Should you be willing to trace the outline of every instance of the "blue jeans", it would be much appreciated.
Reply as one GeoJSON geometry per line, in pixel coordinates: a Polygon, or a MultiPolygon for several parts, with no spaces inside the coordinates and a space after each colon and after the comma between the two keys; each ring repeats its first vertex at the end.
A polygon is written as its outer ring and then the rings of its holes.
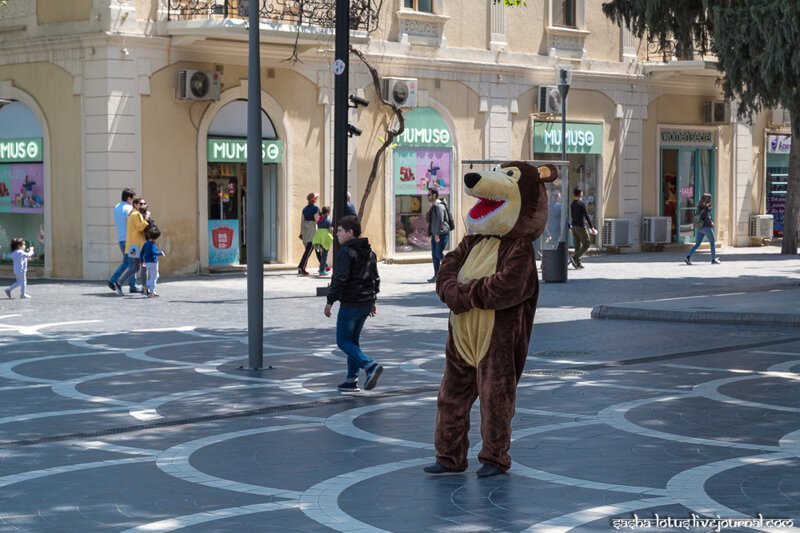
{"type": "Polygon", "coordinates": [[[439,235],[439,242],[437,243],[432,236],[431,243],[432,256],[433,260],[434,274],[438,273],[442,259],[444,255],[444,251],[449,243],[449,234],[439,235]]]}
{"type": "Polygon", "coordinates": [[[709,227],[702,227],[697,232],[697,238],[696,242],[690,250],[686,257],[691,257],[691,256],[701,244],[704,236],[708,239],[710,243],[711,250],[712,262],[715,258],[715,236],[713,228],[709,227]]]}
{"type": "MultiPolygon", "coordinates": [[[[125,241],[119,241],[119,246],[122,253],[123,258],[122,262],[116,270],[111,276],[110,281],[116,283],[122,274],[129,268],[130,264],[130,260],[128,254],[125,253],[125,241]]],[[[135,277],[131,277],[129,281],[129,288],[135,288],[135,277]]]]}
{"type": "Polygon", "coordinates": [[[337,320],[336,341],[337,345],[347,356],[347,379],[357,378],[360,369],[370,366],[374,361],[363,353],[359,345],[359,338],[365,322],[371,311],[372,306],[356,307],[344,307],[340,305],[337,320]]]}

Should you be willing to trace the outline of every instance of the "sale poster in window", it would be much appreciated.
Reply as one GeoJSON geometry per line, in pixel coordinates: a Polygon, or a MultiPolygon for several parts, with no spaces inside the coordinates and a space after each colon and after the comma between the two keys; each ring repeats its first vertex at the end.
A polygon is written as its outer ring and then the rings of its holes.
{"type": "Polygon", "coordinates": [[[239,221],[235,219],[230,220],[208,220],[209,250],[208,265],[220,265],[237,264],[240,262],[239,249],[239,221]]]}
{"type": "Polygon", "coordinates": [[[416,155],[416,177],[417,189],[416,193],[422,195],[427,194],[428,189],[434,189],[438,191],[440,197],[445,196],[450,194],[451,159],[451,152],[448,150],[417,150],[416,155]]]}
{"type": "Polygon", "coordinates": [[[0,213],[17,213],[40,214],[44,213],[44,188],[43,165],[39,163],[31,163],[29,164],[0,164],[0,213]]]}
{"type": "Polygon", "coordinates": [[[416,150],[410,150],[398,149],[394,151],[394,183],[396,195],[412,195],[417,194],[417,154],[416,150]]]}

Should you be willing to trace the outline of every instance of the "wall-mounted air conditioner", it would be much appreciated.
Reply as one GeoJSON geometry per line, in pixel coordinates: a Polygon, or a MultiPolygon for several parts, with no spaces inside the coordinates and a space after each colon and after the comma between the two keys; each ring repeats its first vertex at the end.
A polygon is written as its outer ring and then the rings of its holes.
{"type": "Polygon", "coordinates": [[[630,227],[629,220],[625,219],[605,219],[603,223],[602,234],[602,245],[605,247],[626,247],[631,246],[630,237],[630,227]]]}
{"type": "Polygon", "coordinates": [[[401,108],[413,108],[417,107],[417,96],[418,80],[414,78],[399,78],[385,77],[383,80],[383,95],[386,100],[401,108]]]}
{"type": "Polygon", "coordinates": [[[790,115],[789,111],[781,107],[779,107],[772,110],[772,116],[771,121],[772,125],[780,126],[787,125],[791,123],[790,115]]]}
{"type": "Polygon", "coordinates": [[[215,101],[220,99],[221,87],[221,78],[219,73],[214,71],[203,71],[188,69],[180,69],[179,73],[178,94],[178,99],[183,100],[211,100],[215,101]]]}
{"type": "Polygon", "coordinates": [[[640,233],[640,239],[642,243],[653,244],[663,244],[670,243],[672,238],[672,221],[671,217],[653,216],[646,216],[642,218],[642,223],[640,233]]]}
{"type": "Polygon", "coordinates": [[[557,86],[540,86],[538,94],[538,106],[537,108],[539,113],[558,115],[562,114],[562,99],[557,86]]]}
{"type": "Polygon", "coordinates": [[[719,101],[708,101],[704,102],[704,122],[707,124],[724,124],[730,122],[730,105],[727,101],[721,100],[719,101]]]}
{"type": "Polygon", "coordinates": [[[773,236],[773,215],[751,215],[749,223],[749,233],[750,237],[764,239],[771,239],[773,236]]]}

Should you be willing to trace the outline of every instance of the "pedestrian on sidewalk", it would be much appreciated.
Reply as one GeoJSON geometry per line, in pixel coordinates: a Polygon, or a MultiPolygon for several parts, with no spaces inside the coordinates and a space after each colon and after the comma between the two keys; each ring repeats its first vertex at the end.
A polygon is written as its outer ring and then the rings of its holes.
{"type": "Polygon", "coordinates": [[[341,218],[337,225],[337,239],[341,246],[336,255],[333,270],[333,276],[324,311],[325,317],[330,317],[333,304],[338,300],[340,304],[337,320],[336,339],[337,345],[347,356],[347,372],[345,381],[338,386],[338,390],[344,392],[359,392],[358,377],[360,369],[365,369],[366,376],[363,389],[370,390],[374,388],[383,370],[382,366],[374,361],[361,350],[359,342],[360,335],[367,318],[377,314],[376,300],[380,284],[376,256],[371,249],[368,239],[361,237],[361,226],[357,217],[348,215],[341,218]]]}
{"type": "Polygon", "coordinates": [[[127,236],[125,248],[129,258],[129,267],[121,277],[115,284],[115,289],[119,295],[123,295],[121,285],[140,271],[140,261],[141,249],[145,242],[144,230],[149,225],[144,215],[139,211],[142,204],[146,205],[146,201],[140,197],[134,197],[132,203],[133,209],[128,217],[126,235],[127,236]]]}
{"type": "Polygon", "coordinates": [[[145,265],[147,272],[146,278],[147,280],[147,297],[151,298],[160,296],[156,290],[157,281],[159,277],[158,264],[158,257],[167,255],[165,252],[159,249],[155,241],[161,236],[161,231],[154,225],[148,232],[147,240],[142,248],[141,257],[141,262],[145,265]]]}
{"type": "Polygon", "coordinates": [[[431,245],[434,274],[432,278],[428,279],[428,282],[435,282],[444,255],[444,251],[449,243],[449,234],[453,229],[450,224],[452,220],[448,213],[448,209],[445,203],[439,197],[439,192],[435,189],[428,189],[428,199],[431,205],[426,215],[426,221],[428,225],[428,233],[431,238],[431,245]]]}
{"type": "Polygon", "coordinates": [[[357,216],[357,211],[355,205],[352,203],[351,198],[351,194],[349,190],[347,193],[347,200],[345,210],[345,214],[348,215],[357,216]]]}
{"type": "Polygon", "coordinates": [[[581,258],[590,246],[590,240],[589,233],[596,234],[594,227],[583,200],[583,191],[581,187],[575,187],[573,190],[573,200],[570,206],[571,222],[570,226],[573,236],[575,250],[569,261],[575,269],[583,269],[581,258]]]}
{"type": "Polygon", "coordinates": [[[32,246],[26,250],[25,247],[25,242],[23,238],[17,237],[10,240],[10,256],[13,262],[13,270],[16,280],[12,285],[5,289],[5,293],[8,298],[12,298],[11,293],[15,288],[20,287],[20,299],[28,299],[32,297],[26,293],[27,281],[28,260],[35,255],[35,250],[32,246]]]}
{"type": "Polygon", "coordinates": [[[331,210],[329,206],[323,206],[320,215],[317,219],[317,230],[312,241],[315,251],[320,259],[319,265],[319,277],[326,276],[331,269],[327,264],[327,259],[329,251],[333,244],[331,210]]]}
{"type": "Polygon", "coordinates": [[[697,230],[696,242],[684,258],[687,265],[692,265],[691,256],[695,252],[702,242],[704,237],[709,240],[711,251],[711,264],[720,264],[720,260],[716,256],[714,224],[711,214],[712,206],[712,198],[710,193],[704,193],[701,198],[698,204],[698,217],[700,226],[697,230]]]}
{"type": "MultiPolygon", "coordinates": [[[[298,266],[298,274],[305,276],[309,275],[306,269],[309,256],[314,248],[312,241],[317,229],[316,219],[320,211],[319,207],[315,204],[318,198],[317,194],[312,192],[307,195],[308,205],[303,208],[301,216],[301,231],[299,238],[303,241],[305,248],[300,262],[298,266]]],[[[320,258],[317,253],[318,261],[320,258]]]]}
{"type": "MultiPolygon", "coordinates": [[[[130,263],[129,257],[125,250],[128,217],[133,209],[132,201],[136,195],[134,190],[127,188],[122,190],[121,197],[121,201],[114,206],[113,211],[119,247],[122,254],[122,261],[110,278],[108,282],[108,286],[111,290],[116,292],[116,284],[121,275],[128,270],[130,263]]],[[[129,279],[129,289],[132,294],[140,291],[136,286],[136,280],[134,276],[129,279]]]]}

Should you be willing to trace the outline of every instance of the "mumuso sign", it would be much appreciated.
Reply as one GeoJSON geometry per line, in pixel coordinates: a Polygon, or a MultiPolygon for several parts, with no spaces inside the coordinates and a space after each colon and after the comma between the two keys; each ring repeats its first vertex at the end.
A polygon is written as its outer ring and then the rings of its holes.
{"type": "MultiPolygon", "coordinates": [[[[208,162],[218,162],[231,163],[238,162],[247,163],[247,141],[244,139],[231,139],[209,138],[207,149],[208,152],[207,157],[208,162]]],[[[278,140],[262,140],[262,159],[263,163],[278,163],[282,162],[282,141],[278,140]]]]}
{"type": "MultiPolygon", "coordinates": [[[[585,123],[567,123],[565,136],[566,154],[602,154],[603,148],[603,124],[585,123]]],[[[562,150],[562,124],[555,122],[533,122],[533,152],[543,154],[560,154],[562,150]]]]}
{"type": "Polygon", "coordinates": [[[0,162],[5,163],[28,162],[38,162],[42,161],[42,138],[33,138],[31,139],[0,139],[0,162]]]}

